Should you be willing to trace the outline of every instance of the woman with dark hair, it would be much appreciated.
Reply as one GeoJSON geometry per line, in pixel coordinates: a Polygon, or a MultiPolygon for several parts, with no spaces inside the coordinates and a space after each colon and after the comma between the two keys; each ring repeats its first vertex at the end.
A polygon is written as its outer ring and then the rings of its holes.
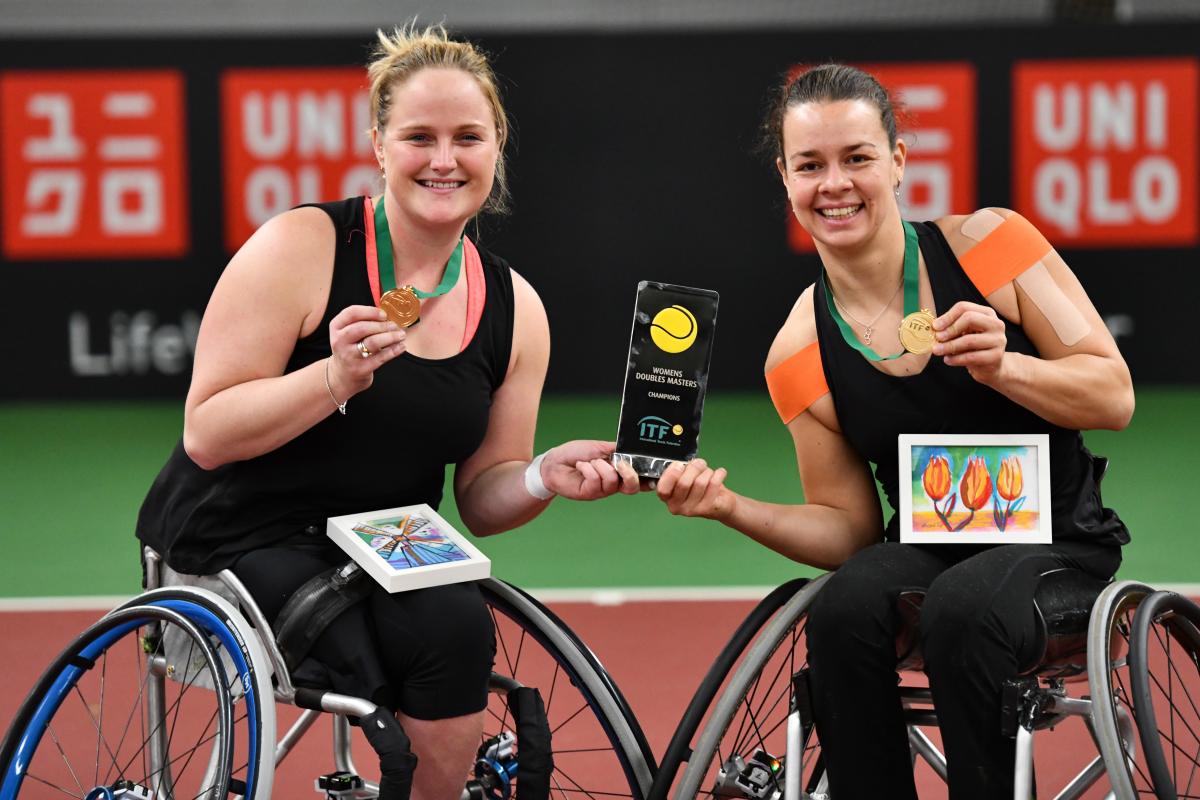
{"type": "Polygon", "coordinates": [[[769,392],[794,442],[806,503],[794,505],[761,502],[727,488],[726,473],[699,460],[669,467],[656,488],[672,513],[716,519],[796,561],[836,570],[814,602],[807,629],[815,717],[834,798],[916,797],[896,678],[897,595],[904,589],[926,588],[919,634],[948,758],[951,798],[1011,797],[1015,745],[1000,733],[1001,686],[1031,654],[1034,628],[1033,595],[1039,574],[1066,566],[1105,579],[1115,574],[1128,533],[1119,518],[1103,505],[1081,429],[1126,427],[1135,407],[1129,371],[1106,327],[1074,274],[1035,228],[1014,212],[996,207],[922,223],[902,219],[898,198],[908,150],[897,134],[894,104],[874,77],[849,66],[831,64],[812,68],[781,86],[764,127],[793,215],[814,240],[822,263],[821,279],[801,294],[770,348],[765,369],[769,392]],[[900,545],[897,514],[885,524],[874,482],[878,481],[893,509],[910,479],[899,473],[898,434],[1046,433],[1050,442],[1053,544],[900,545]]]}

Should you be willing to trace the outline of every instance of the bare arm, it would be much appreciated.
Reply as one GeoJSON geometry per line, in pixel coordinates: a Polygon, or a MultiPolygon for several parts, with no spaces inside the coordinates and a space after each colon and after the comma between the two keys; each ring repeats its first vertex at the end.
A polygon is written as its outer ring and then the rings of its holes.
{"type": "MultiPolygon", "coordinates": [[[[989,307],[961,301],[934,321],[938,339],[933,354],[943,356],[948,365],[965,367],[975,380],[990,387],[1056,425],[1073,429],[1122,429],[1128,424],[1134,410],[1134,395],[1129,370],[1105,324],[1074,273],[1054,250],[1041,261],[1049,279],[1036,286],[1025,284],[1018,278],[988,295],[989,307]],[[1003,325],[997,313],[1009,321],[1020,325],[1037,349],[1037,357],[1007,351],[1003,325]],[[1064,343],[1054,315],[1071,315],[1083,335],[1076,342],[1064,343]]],[[[962,218],[948,218],[939,222],[957,255],[974,245],[959,232],[962,218]]],[[[1002,216],[1013,213],[1004,209],[993,210],[1002,216]]]]}
{"type": "MultiPolygon", "coordinates": [[[[672,465],[659,482],[657,491],[673,514],[713,518],[793,560],[824,568],[835,568],[855,552],[882,539],[882,514],[871,471],[841,434],[831,397],[827,393],[787,425],[795,447],[806,502],[801,505],[768,503],[732,491],[724,483],[727,472],[722,468],[713,471],[702,459],[672,465]]],[[[817,339],[812,314],[811,291],[806,291],[776,339],[767,362],[768,370],[817,339]]]]}
{"type": "MultiPolygon", "coordinates": [[[[678,462],[670,467],[659,482],[658,492],[673,513],[689,516],[704,516],[719,521],[792,560],[827,569],[835,568],[856,552],[882,538],[882,514],[871,473],[842,435],[826,428],[809,409],[787,425],[794,441],[806,502],[798,505],[771,503],[741,495],[724,486],[724,469],[710,470],[701,458],[686,465],[678,462]]],[[[828,395],[816,404],[833,405],[828,395]]]]}
{"type": "MultiPolygon", "coordinates": [[[[514,313],[513,352],[506,378],[494,395],[485,439],[477,450],[456,468],[454,484],[458,510],[465,524],[476,535],[489,535],[515,528],[539,515],[551,501],[535,499],[525,488],[524,473],[531,459],[539,403],[549,356],[550,338],[545,310],[531,285],[514,272],[514,313]]],[[[638,490],[637,476],[628,465],[612,466],[608,460],[613,448],[612,442],[572,441],[550,449],[541,465],[541,474],[546,487],[571,499],[594,499],[618,492],[632,493],[638,490]]]]}
{"type": "Polygon", "coordinates": [[[336,411],[330,391],[342,402],[370,385],[374,370],[403,351],[404,333],[381,319],[382,311],[358,305],[342,312],[330,327],[335,356],[328,364],[330,388],[326,388],[325,360],[284,375],[284,369],[298,339],[311,333],[321,321],[328,295],[334,252],[334,235],[331,220],[317,208],[295,209],[269,221],[239,250],[221,276],[204,315],[198,339],[192,380],[185,407],[184,446],[192,460],[207,470],[234,461],[248,459],[276,449],[336,411]],[[375,355],[363,359],[355,344],[365,338],[375,355]]]}

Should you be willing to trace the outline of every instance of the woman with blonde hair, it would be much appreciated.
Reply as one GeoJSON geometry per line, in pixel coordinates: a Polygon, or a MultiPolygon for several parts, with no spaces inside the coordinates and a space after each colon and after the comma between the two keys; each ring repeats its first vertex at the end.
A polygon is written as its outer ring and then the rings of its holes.
{"type": "MultiPolygon", "coordinates": [[[[491,67],[474,45],[452,40],[441,25],[419,30],[415,25],[378,35],[378,46],[368,69],[374,126],[369,133],[384,182],[382,194],[298,207],[267,221],[234,255],[215,288],[201,325],[182,438],[152,487],[139,515],[138,536],[178,571],[196,574],[232,568],[272,621],[299,585],[346,560],[324,534],[326,517],[442,499],[445,466],[453,464],[455,505],[470,531],[482,537],[514,528],[541,514],[555,494],[584,501],[639,488],[631,468],[610,465],[611,442],[570,441],[531,459],[535,424],[550,351],[547,318],[535,290],[502,259],[472,243],[464,228],[481,211],[504,211],[507,199],[503,154],[509,127],[491,67]]],[[[374,587],[368,599],[345,612],[321,635],[294,680],[362,697],[395,711],[419,760],[412,786],[414,798],[458,799],[478,744],[495,644],[491,621],[475,584],[465,583],[395,594],[374,587]]]]}

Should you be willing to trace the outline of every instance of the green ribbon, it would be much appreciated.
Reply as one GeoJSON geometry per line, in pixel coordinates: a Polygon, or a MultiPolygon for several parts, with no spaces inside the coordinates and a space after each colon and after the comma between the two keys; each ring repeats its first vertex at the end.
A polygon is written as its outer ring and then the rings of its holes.
{"type": "MultiPolygon", "coordinates": [[[[902,220],[905,242],[903,265],[904,317],[919,310],[919,292],[918,243],[916,229],[908,222],[902,220]]],[[[846,343],[871,361],[886,361],[899,358],[908,352],[904,349],[893,355],[881,356],[859,341],[849,324],[843,319],[836,306],[826,271],[822,268],[821,274],[827,306],[831,315],[837,324],[846,343]]]]}
{"type": "MultiPolygon", "coordinates": [[[[374,208],[377,262],[379,266],[380,295],[396,288],[393,257],[393,250],[383,196],[374,208]]],[[[426,299],[446,294],[455,286],[460,275],[463,257],[463,242],[461,237],[445,266],[442,282],[429,293],[410,286],[417,298],[426,299]]]]}

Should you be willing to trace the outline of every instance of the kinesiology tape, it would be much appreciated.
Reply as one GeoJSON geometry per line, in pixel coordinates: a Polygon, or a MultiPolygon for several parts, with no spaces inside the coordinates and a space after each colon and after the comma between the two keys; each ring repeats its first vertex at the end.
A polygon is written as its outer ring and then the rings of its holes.
{"type": "Polygon", "coordinates": [[[958,260],[974,284],[985,297],[1011,281],[1020,287],[1048,321],[1063,344],[1069,347],[1075,345],[1090,332],[1090,325],[1076,306],[1057,284],[1044,263],[1048,258],[1058,258],[1051,245],[1039,231],[1021,215],[1014,213],[1006,219],[991,209],[983,209],[968,217],[961,226],[961,234],[977,243],[958,260]]]}
{"type": "Polygon", "coordinates": [[[829,391],[822,365],[818,343],[813,342],[765,373],[770,396],[783,423],[787,424],[829,391]]]}

